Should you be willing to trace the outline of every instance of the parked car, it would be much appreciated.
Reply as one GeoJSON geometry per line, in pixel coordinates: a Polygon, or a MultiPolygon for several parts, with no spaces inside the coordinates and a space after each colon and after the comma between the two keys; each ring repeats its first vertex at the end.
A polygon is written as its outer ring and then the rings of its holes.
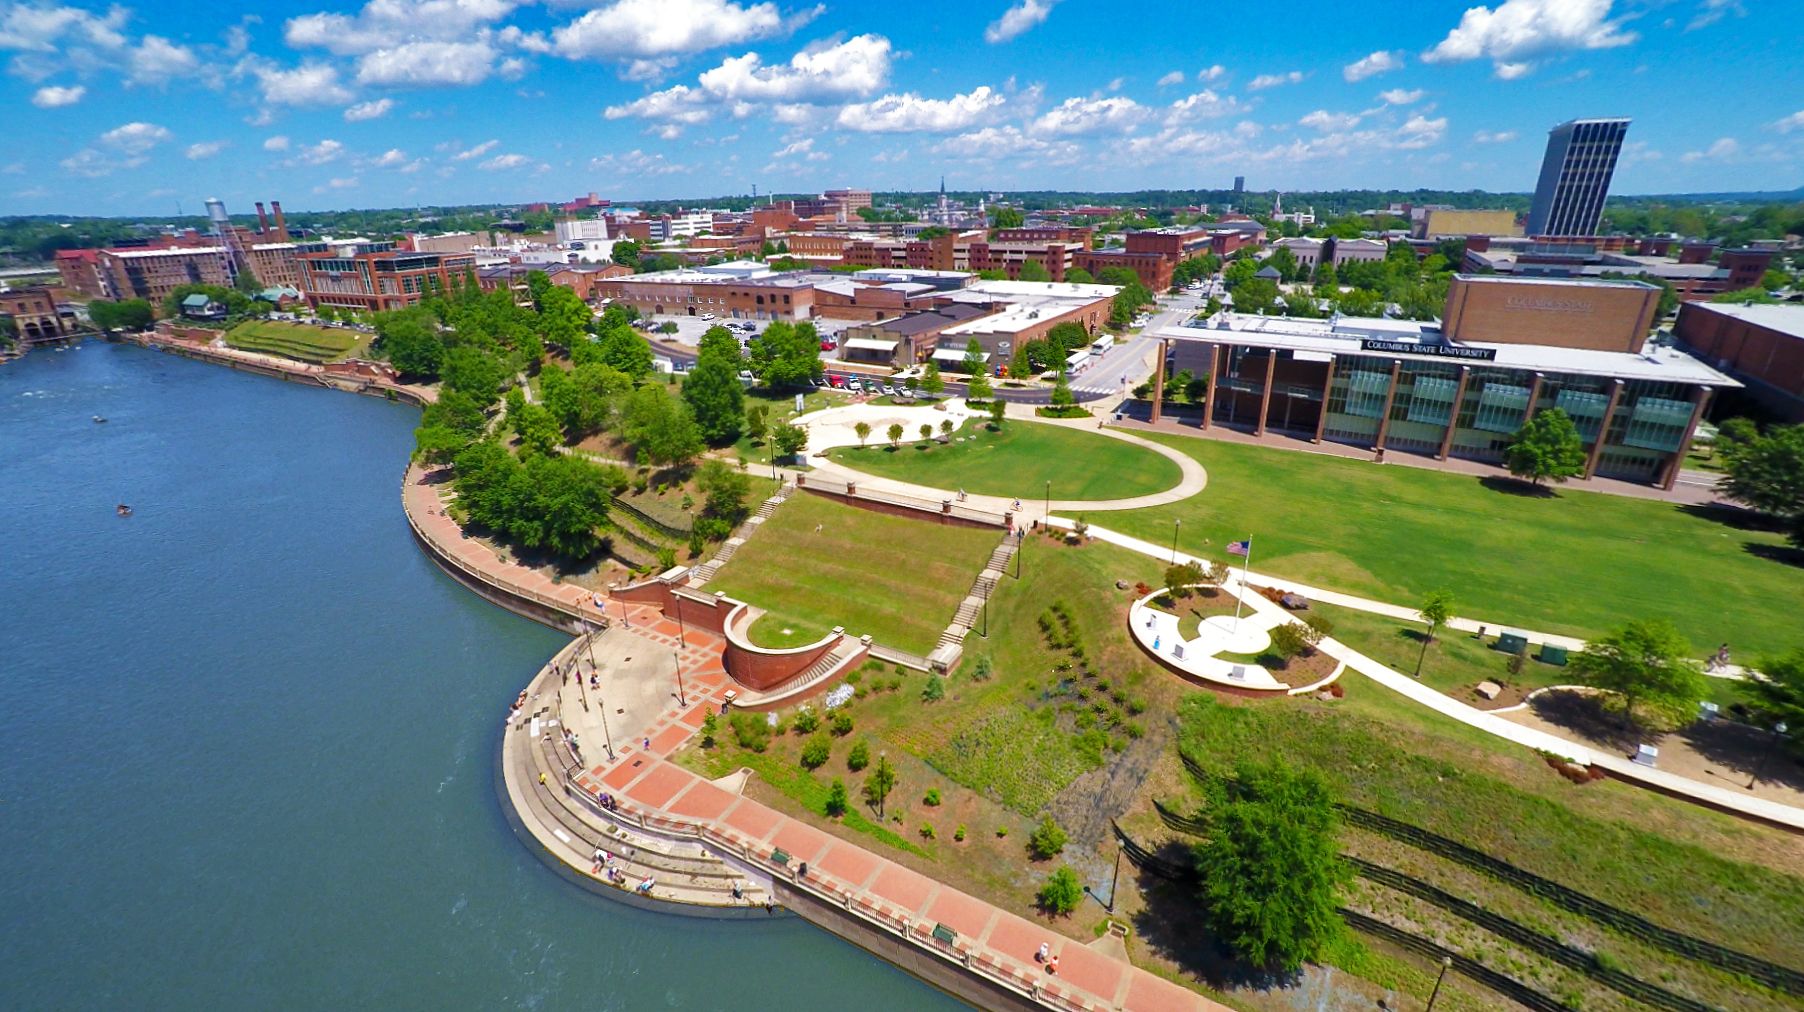
{"type": "Polygon", "coordinates": [[[711,313],[705,313],[700,316],[701,321],[712,321],[716,319],[716,315],[711,313]]]}
{"type": "Polygon", "coordinates": [[[862,392],[864,388],[860,381],[854,378],[847,381],[846,385],[846,389],[855,392],[862,392]]]}
{"type": "Polygon", "coordinates": [[[843,387],[843,378],[838,376],[830,375],[827,378],[829,385],[833,388],[838,389],[843,387]]]}
{"type": "Polygon", "coordinates": [[[829,338],[819,342],[819,347],[821,351],[833,351],[837,347],[836,343],[833,339],[829,338]]]}
{"type": "Polygon", "coordinates": [[[738,373],[738,377],[743,384],[750,385],[755,384],[755,375],[750,370],[742,370],[738,373]]]}
{"type": "Polygon", "coordinates": [[[894,395],[896,392],[895,388],[889,383],[884,383],[881,387],[882,393],[886,395],[894,395]]]}

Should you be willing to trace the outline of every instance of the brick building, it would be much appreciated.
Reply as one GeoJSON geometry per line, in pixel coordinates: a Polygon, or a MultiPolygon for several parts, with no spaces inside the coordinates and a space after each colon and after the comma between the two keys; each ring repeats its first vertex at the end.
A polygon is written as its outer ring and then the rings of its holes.
{"type": "Polygon", "coordinates": [[[1746,383],[1748,395],[1763,406],[1792,423],[1804,423],[1804,305],[1739,305],[1696,302],[1681,305],[1673,333],[1678,340],[1695,354],[1746,383]]]}
{"type": "Polygon", "coordinates": [[[468,253],[426,253],[393,249],[387,242],[356,245],[345,245],[299,256],[303,283],[299,286],[314,309],[326,306],[372,312],[396,309],[416,303],[435,286],[443,290],[475,268],[475,257],[468,253]]]}
{"type": "Polygon", "coordinates": [[[11,319],[18,337],[24,341],[52,339],[66,335],[72,331],[72,321],[64,317],[57,304],[55,290],[47,286],[34,286],[0,292],[0,315],[11,319]]]}
{"type": "Polygon", "coordinates": [[[814,316],[815,289],[809,275],[775,274],[756,262],[731,263],[596,280],[592,292],[600,299],[634,307],[643,317],[712,315],[723,318],[805,320],[814,316]]]}
{"type": "Polygon", "coordinates": [[[97,262],[105,297],[116,300],[145,299],[160,311],[164,299],[177,287],[189,284],[207,284],[228,287],[233,284],[226,248],[218,246],[191,248],[110,249],[97,251],[97,262]]]}
{"type": "Polygon", "coordinates": [[[90,299],[107,297],[99,266],[98,249],[66,249],[56,251],[54,259],[63,287],[69,291],[90,299]]]}

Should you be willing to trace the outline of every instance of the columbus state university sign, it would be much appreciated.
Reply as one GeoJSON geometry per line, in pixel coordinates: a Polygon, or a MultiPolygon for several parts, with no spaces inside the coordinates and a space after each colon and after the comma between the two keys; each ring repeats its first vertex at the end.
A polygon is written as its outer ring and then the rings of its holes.
{"type": "Polygon", "coordinates": [[[1361,350],[1389,354],[1421,355],[1483,361],[1493,361],[1496,357],[1497,349],[1443,344],[1426,344],[1375,339],[1361,339],[1361,350]]]}

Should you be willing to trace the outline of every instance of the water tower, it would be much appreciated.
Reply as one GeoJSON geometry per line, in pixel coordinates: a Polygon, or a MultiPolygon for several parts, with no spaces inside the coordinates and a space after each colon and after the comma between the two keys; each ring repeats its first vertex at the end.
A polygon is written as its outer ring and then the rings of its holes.
{"type": "Polygon", "coordinates": [[[212,233],[222,251],[223,267],[228,286],[235,283],[243,268],[244,259],[237,234],[223,201],[216,197],[209,197],[204,202],[212,233]]]}

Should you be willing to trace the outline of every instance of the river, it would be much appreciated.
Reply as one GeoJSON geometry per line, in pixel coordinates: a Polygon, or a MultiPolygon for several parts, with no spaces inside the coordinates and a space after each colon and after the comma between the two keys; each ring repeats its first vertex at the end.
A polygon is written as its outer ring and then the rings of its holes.
{"type": "Polygon", "coordinates": [[[65,352],[41,350],[0,369],[0,1008],[232,1008],[933,1009],[961,1007],[913,978],[798,920],[715,922],[637,910],[582,892],[539,862],[507,827],[493,778],[503,708],[563,637],[484,602],[439,573],[411,541],[397,496],[418,411],[397,404],[274,381],[132,347],[92,342],[65,352]]]}

